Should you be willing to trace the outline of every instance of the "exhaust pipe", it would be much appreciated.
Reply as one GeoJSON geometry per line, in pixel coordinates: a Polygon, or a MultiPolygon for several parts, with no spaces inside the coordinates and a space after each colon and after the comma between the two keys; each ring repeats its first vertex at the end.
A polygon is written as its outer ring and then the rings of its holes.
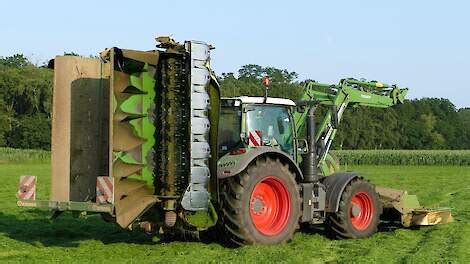
{"type": "Polygon", "coordinates": [[[318,181],[319,178],[317,174],[317,156],[315,140],[315,135],[316,131],[315,124],[315,116],[316,106],[309,109],[307,120],[307,138],[308,152],[304,155],[303,159],[303,163],[304,181],[310,183],[318,181]]]}

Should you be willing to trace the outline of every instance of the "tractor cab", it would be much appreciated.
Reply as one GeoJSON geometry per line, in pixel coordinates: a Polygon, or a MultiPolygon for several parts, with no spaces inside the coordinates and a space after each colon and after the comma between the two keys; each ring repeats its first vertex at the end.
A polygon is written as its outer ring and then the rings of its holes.
{"type": "Polygon", "coordinates": [[[252,148],[262,146],[266,146],[276,148],[293,157],[295,146],[295,132],[292,112],[292,108],[296,106],[292,100],[280,98],[274,98],[270,97],[266,98],[260,97],[247,97],[246,96],[231,98],[222,98],[219,125],[219,155],[222,156],[232,151],[242,148],[252,148]]]}

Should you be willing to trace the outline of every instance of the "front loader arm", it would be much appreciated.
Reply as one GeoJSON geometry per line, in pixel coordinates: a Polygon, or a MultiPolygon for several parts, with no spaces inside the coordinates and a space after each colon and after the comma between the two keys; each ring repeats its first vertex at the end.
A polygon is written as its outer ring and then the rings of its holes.
{"type": "Polygon", "coordinates": [[[400,88],[395,85],[389,85],[374,81],[361,81],[354,79],[343,79],[336,85],[324,84],[313,81],[306,84],[304,89],[304,93],[301,100],[308,109],[294,113],[294,118],[296,126],[297,134],[299,134],[301,129],[305,126],[307,114],[310,108],[319,105],[323,105],[328,106],[328,110],[316,131],[315,138],[317,149],[318,165],[325,174],[325,169],[328,167],[325,161],[332,143],[334,139],[345,109],[349,106],[364,106],[382,108],[387,108],[397,104],[403,103],[408,89],[404,89],[400,88]]]}
{"type": "MultiPolygon", "coordinates": [[[[352,79],[343,79],[336,85],[332,85],[310,82],[306,84],[302,101],[298,103],[298,107],[304,108],[294,114],[297,135],[307,123],[311,122],[315,123],[315,116],[313,112],[318,105],[325,105],[328,109],[318,127],[314,126],[315,137],[306,136],[310,143],[310,139],[314,140],[313,149],[317,159],[315,164],[324,176],[328,176],[339,170],[339,162],[328,152],[334,139],[345,109],[349,106],[366,106],[380,108],[386,108],[403,103],[408,90],[374,81],[369,82],[352,79]]],[[[452,216],[449,208],[436,208],[432,209],[422,207],[415,195],[409,195],[406,191],[377,187],[375,189],[379,196],[384,212],[381,217],[388,221],[399,221],[405,227],[420,225],[432,225],[452,222],[452,216]]],[[[325,182],[332,181],[340,182],[337,175],[348,175],[339,173],[334,176],[325,178],[325,182]]],[[[311,162],[309,154],[304,155],[306,163],[311,162]]],[[[342,192],[328,197],[334,197],[333,202],[342,192]]],[[[312,131],[311,126],[308,130],[312,131]]]]}

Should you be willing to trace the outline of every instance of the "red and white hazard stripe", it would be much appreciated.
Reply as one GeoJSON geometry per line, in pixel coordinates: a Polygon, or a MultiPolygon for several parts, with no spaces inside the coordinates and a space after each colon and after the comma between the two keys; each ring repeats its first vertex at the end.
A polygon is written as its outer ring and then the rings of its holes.
{"type": "Polygon", "coordinates": [[[259,130],[249,131],[249,146],[261,146],[262,144],[262,132],[259,130]]]}
{"type": "Polygon", "coordinates": [[[114,188],[114,182],[112,177],[104,176],[100,177],[97,177],[96,194],[96,203],[99,204],[109,203],[113,203],[114,197],[113,198],[114,188]]]}
{"type": "Polygon", "coordinates": [[[21,176],[20,179],[19,185],[19,189],[17,193],[17,198],[23,200],[35,200],[36,198],[36,183],[37,181],[36,176],[21,176]]]}

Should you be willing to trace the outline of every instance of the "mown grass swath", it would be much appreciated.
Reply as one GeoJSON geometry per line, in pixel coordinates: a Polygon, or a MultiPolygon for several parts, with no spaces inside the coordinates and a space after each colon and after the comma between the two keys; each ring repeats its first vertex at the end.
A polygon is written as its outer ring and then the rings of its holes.
{"type": "Polygon", "coordinates": [[[470,150],[337,150],[333,152],[340,160],[340,164],[357,165],[456,165],[460,166],[465,165],[470,165],[470,150]]]}

